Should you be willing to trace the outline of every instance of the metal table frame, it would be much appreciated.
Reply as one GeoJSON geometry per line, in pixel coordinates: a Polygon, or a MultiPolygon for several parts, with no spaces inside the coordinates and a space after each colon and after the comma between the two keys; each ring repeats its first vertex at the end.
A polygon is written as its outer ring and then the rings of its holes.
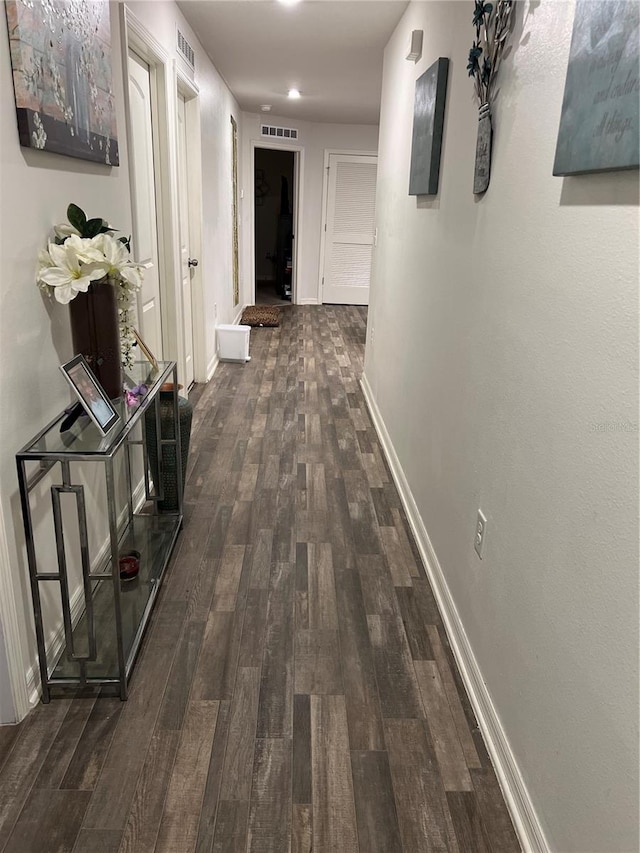
{"type": "Polygon", "coordinates": [[[182,466],[178,398],[177,366],[175,362],[163,362],[147,394],[126,421],[121,420],[106,437],[100,436],[95,450],[80,452],[72,450],[47,451],[37,447],[38,443],[64,419],[64,412],[55,418],[16,454],[16,458],[39,661],[43,703],[50,702],[52,686],[118,685],[120,698],[126,700],[128,693],[128,681],[167,565],[182,524],[182,466]],[[127,655],[124,648],[119,567],[119,544],[134,520],[133,491],[130,448],[141,444],[143,456],[145,501],[153,501],[153,514],[158,516],[158,503],[163,500],[163,453],[166,446],[175,446],[178,507],[172,519],[175,523],[156,579],[152,582],[148,600],[127,655]],[[106,566],[92,568],[89,549],[84,485],[72,483],[71,462],[96,462],[104,464],[105,470],[110,549],[106,566]],[[77,653],[75,646],[61,504],[60,499],[65,492],[75,496],[79,534],[83,592],[87,631],[87,653],[77,653]],[[29,493],[60,462],[61,483],[51,487],[52,509],[59,571],[40,573],[38,569],[29,493]],[[94,594],[98,584],[111,581],[112,585],[117,649],[117,677],[94,677],[87,675],[87,663],[97,659],[94,611],[94,594]],[[60,587],[65,643],[62,654],[49,667],[45,642],[40,583],[58,583],[60,587]],[[141,439],[133,439],[133,432],[151,406],[155,406],[155,428],[158,483],[154,483],[153,495],[150,486],[148,451],[144,426],[141,439]],[[119,530],[114,469],[114,457],[124,446],[128,512],[125,527],[119,530]],[[163,438],[161,432],[160,407],[160,388],[167,382],[173,383],[174,438],[163,438]],[[78,678],[51,676],[56,664],[64,655],[79,665],[78,678]],[[38,468],[28,475],[27,464],[39,462],[38,468]]]}

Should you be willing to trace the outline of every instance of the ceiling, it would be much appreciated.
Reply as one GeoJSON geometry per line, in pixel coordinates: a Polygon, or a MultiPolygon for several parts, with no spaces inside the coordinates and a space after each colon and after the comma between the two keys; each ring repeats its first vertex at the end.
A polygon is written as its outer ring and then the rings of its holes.
{"type": "Polygon", "coordinates": [[[398,0],[305,0],[293,6],[286,6],[274,0],[182,0],[178,5],[214,64],[223,77],[244,111],[259,112],[261,104],[271,104],[273,114],[294,120],[358,124],[377,124],[379,118],[383,49],[409,3],[398,0]],[[286,98],[289,88],[298,88],[303,96],[295,101],[286,98]]]}

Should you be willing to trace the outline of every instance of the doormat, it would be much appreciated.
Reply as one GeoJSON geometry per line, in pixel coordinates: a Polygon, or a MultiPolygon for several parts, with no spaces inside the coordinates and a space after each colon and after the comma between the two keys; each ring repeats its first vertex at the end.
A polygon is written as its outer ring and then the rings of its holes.
{"type": "Polygon", "coordinates": [[[250,306],[245,309],[240,320],[240,324],[256,327],[277,327],[280,323],[280,308],[276,306],[250,306]]]}

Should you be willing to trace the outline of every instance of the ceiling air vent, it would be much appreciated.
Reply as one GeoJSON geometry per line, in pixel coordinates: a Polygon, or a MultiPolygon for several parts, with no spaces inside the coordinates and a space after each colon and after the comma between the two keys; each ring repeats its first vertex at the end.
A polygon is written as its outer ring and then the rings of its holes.
{"type": "Polygon", "coordinates": [[[195,70],[195,57],[194,50],[179,30],[177,30],[177,46],[180,53],[190,66],[195,70]]]}
{"type": "Polygon", "coordinates": [[[262,124],[261,127],[261,136],[266,137],[280,139],[298,139],[298,129],[286,128],[266,125],[262,124]]]}

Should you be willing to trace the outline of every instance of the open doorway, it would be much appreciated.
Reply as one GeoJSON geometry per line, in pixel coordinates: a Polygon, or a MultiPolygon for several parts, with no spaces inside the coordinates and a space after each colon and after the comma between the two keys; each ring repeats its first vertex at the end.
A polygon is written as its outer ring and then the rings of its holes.
{"type": "Polygon", "coordinates": [[[294,278],[294,258],[295,188],[295,151],[256,147],[254,160],[255,264],[255,304],[288,304],[292,301],[294,278]]]}

